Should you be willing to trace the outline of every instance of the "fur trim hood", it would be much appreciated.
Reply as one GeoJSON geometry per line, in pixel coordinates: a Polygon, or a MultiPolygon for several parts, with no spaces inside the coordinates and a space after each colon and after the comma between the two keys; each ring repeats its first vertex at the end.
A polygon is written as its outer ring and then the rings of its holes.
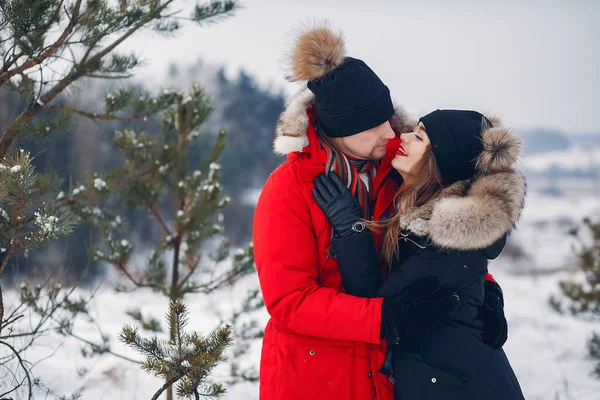
{"type": "Polygon", "coordinates": [[[426,204],[407,213],[402,218],[400,224],[402,228],[419,236],[427,236],[431,243],[445,249],[466,250],[482,249],[491,245],[514,228],[520,217],[526,193],[526,183],[524,177],[516,168],[520,153],[521,143],[508,129],[502,126],[499,120],[489,118],[494,126],[483,132],[482,137],[484,149],[477,161],[478,175],[468,181],[459,181],[443,189],[436,197],[426,204]]]}
{"type": "MultiPolygon", "coordinates": [[[[310,144],[307,134],[307,129],[309,125],[309,117],[306,110],[314,104],[314,95],[309,89],[305,89],[293,98],[288,104],[280,117],[275,130],[276,136],[273,146],[275,153],[279,155],[287,155],[288,153],[301,151],[310,144]]],[[[417,122],[409,117],[402,107],[394,103],[395,113],[390,120],[391,128],[398,134],[412,131],[417,122]]]]}

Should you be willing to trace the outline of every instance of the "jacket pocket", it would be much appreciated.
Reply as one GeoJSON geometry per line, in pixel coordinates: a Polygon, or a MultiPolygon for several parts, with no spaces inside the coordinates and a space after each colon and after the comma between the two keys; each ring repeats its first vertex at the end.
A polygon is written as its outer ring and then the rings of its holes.
{"type": "Polygon", "coordinates": [[[351,385],[353,354],[353,347],[349,345],[330,345],[319,343],[310,343],[310,341],[300,341],[298,342],[285,344],[286,349],[283,353],[286,357],[282,361],[279,373],[276,378],[275,399],[279,400],[298,399],[343,399],[348,398],[351,385]]]}
{"type": "Polygon", "coordinates": [[[426,360],[419,354],[410,354],[410,358],[415,361],[416,364],[426,377],[428,382],[435,384],[446,389],[457,390],[463,387],[469,380],[468,375],[454,367],[441,363],[431,358],[426,360]]]}
{"type": "Polygon", "coordinates": [[[473,398],[480,398],[471,396],[469,386],[470,377],[465,373],[449,365],[444,365],[433,359],[425,359],[419,354],[403,354],[400,359],[396,360],[395,376],[396,394],[396,398],[407,399],[414,399],[433,400],[442,399],[447,400],[473,398]]]}

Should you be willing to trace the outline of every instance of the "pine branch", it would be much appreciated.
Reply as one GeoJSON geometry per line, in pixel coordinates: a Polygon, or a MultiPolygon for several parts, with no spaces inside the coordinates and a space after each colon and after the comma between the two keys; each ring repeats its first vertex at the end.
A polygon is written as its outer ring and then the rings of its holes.
{"type": "MultiPolygon", "coordinates": [[[[64,43],[67,38],[71,33],[78,20],[82,0],[77,0],[73,9],[73,13],[67,26],[63,31],[60,37],[47,49],[38,56],[28,60],[21,66],[12,70],[0,74],[0,87],[8,81],[11,77],[21,73],[30,68],[40,64],[57,51],[64,43]]],[[[57,10],[57,12],[60,8],[60,4],[57,10]]]]}
{"type": "Polygon", "coordinates": [[[101,348],[101,346],[77,335],[73,333],[71,333],[68,335],[78,340],[83,343],[87,344],[93,348],[101,349],[101,353],[105,353],[110,354],[116,357],[135,364],[142,365],[143,363],[142,362],[114,352],[111,350],[107,348],[101,348]]]}
{"type": "Polygon", "coordinates": [[[172,235],[169,228],[165,222],[157,209],[155,205],[152,206],[147,209],[152,213],[152,214],[161,227],[164,235],[168,236],[172,235]]]}
{"type": "Polygon", "coordinates": [[[93,65],[98,63],[105,55],[109,53],[113,50],[124,41],[149,22],[154,19],[160,17],[160,12],[167,8],[173,0],[168,0],[160,7],[153,11],[154,15],[147,16],[140,21],[136,24],[124,34],[112,43],[102,50],[95,54],[88,60],[85,63],[85,65],[93,65]]]}
{"type": "Polygon", "coordinates": [[[107,80],[121,80],[130,78],[134,76],[134,74],[113,75],[92,74],[87,74],[86,76],[90,78],[100,79],[107,80]]]}
{"type": "Polygon", "coordinates": [[[197,269],[200,263],[201,258],[203,254],[199,252],[196,257],[195,261],[194,261],[189,269],[188,273],[183,277],[180,282],[177,289],[178,292],[182,292],[182,291],[185,286],[187,282],[197,269]]]}
{"type": "Polygon", "coordinates": [[[32,104],[30,101],[30,105],[21,112],[8,126],[0,137],[0,157],[4,156],[16,138],[20,130],[38,114],[41,108],[40,104],[32,104]]]}
{"type": "Polygon", "coordinates": [[[117,180],[112,181],[111,184],[112,187],[118,187],[126,184],[132,182],[134,182],[152,172],[152,169],[148,169],[136,175],[131,176],[123,179],[117,180]]]}
{"type": "Polygon", "coordinates": [[[9,348],[13,353],[18,360],[19,364],[23,370],[26,376],[28,382],[28,386],[29,392],[28,399],[33,399],[33,387],[30,375],[30,371],[27,368],[24,363],[24,361],[21,357],[20,352],[18,351],[12,346],[10,344],[0,340],[0,344],[1,344],[9,348]]]}
{"type": "Polygon", "coordinates": [[[12,245],[11,246],[1,265],[0,266],[0,275],[1,277],[7,265],[9,260],[15,255],[16,251],[15,246],[16,248],[16,243],[14,242],[10,244],[12,245]]]}
{"type": "Polygon", "coordinates": [[[109,112],[101,113],[94,113],[86,111],[76,109],[72,107],[61,105],[45,105],[42,109],[49,110],[58,110],[74,114],[80,115],[93,120],[104,120],[111,121],[109,120],[129,121],[134,120],[147,119],[152,114],[148,113],[139,114],[128,116],[121,116],[115,115],[109,112]]]}
{"type": "Polygon", "coordinates": [[[125,265],[118,265],[116,266],[119,271],[123,272],[126,277],[137,287],[144,288],[144,287],[162,291],[163,289],[162,287],[149,283],[145,283],[140,280],[135,279],[130,273],[125,265]]]}
{"type": "Polygon", "coordinates": [[[154,395],[151,399],[152,400],[157,400],[164,391],[182,378],[185,374],[186,373],[180,373],[175,376],[167,381],[154,395]]]}
{"type": "MultiPolygon", "coordinates": [[[[83,63],[74,64],[70,72],[42,95],[39,98],[34,104],[32,100],[29,106],[6,128],[0,139],[0,158],[9,149],[22,127],[33,119],[43,108],[43,107],[53,100],[69,86],[75,81],[84,75],[83,71],[99,64],[102,58],[113,50],[120,44],[153,19],[160,17],[160,12],[166,8],[173,0],[169,0],[151,14],[148,15],[112,43],[102,50],[95,54],[88,60],[83,63]]],[[[78,0],[79,4],[82,1],[78,0]]]]}

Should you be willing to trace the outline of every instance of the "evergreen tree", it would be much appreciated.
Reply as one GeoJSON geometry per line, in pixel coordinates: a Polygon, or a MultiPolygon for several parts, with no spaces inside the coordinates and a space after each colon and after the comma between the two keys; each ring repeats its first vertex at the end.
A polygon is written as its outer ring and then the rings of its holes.
{"type": "MultiPolygon", "coordinates": [[[[0,398],[5,398],[12,393],[20,394],[19,389],[25,387],[28,398],[32,398],[34,390],[41,387],[41,382],[32,375],[33,364],[27,360],[25,352],[43,335],[51,329],[66,335],[75,317],[85,312],[86,299],[73,299],[72,291],[66,290],[59,284],[47,282],[43,285],[38,284],[33,287],[24,281],[19,287],[20,301],[16,304],[5,304],[1,285],[0,295],[0,367],[12,372],[2,378],[0,398]],[[28,328],[19,329],[18,324],[25,315],[34,316],[34,322],[28,328]]],[[[32,200],[34,192],[43,198],[52,182],[37,175],[30,154],[23,150],[6,153],[0,162],[0,278],[3,275],[9,261],[19,254],[23,254],[61,236],[70,234],[79,219],[68,210],[54,210],[45,203],[34,204],[32,200]]]]}
{"type": "MultiPolygon", "coordinates": [[[[203,90],[195,85],[188,93],[163,91],[162,95],[170,98],[170,105],[160,113],[161,131],[154,133],[138,132],[132,129],[115,132],[115,143],[124,157],[124,164],[104,174],[95,174],[66,196],[70,209],[83,219],[95,225],[102,232],[103,244],[91,250],[93,258],[113,265],[129,284],[120,286],[118,290],[132,290],[136,288],[148,288],[165,296],[171,304],[184,300],[186,295],[192,293],[210,294],[223,287],[230,287],[244,276],[254,271],[252,246],[232,252],[230,241],[222,235],[222,211],[230,202],[229,196],[223,196],[223,188],[219,180],[220,168],[219,159],[225,147],[225,131],[217,133],[211,150],[199,169],[195,169],[191,166],[198,163],[191,152],[193,142],[200,137],[202,126],[213,109],[203,90]],[[146,231],[144,245],[137,249],[125,215],[131,208],[146,213],[160,233],[152,249],[147,251],[147,262],[137,266],[130,256],[141,254],[149,244],[148,238],[156,236],[146,231]]],[[[170,319],[168,328],[170,341],[177,340],[176,333],[182,329],[179,319],[170,319]]],[[[263,303],[252,300],[252,309],[261,308],[263,303]]],[[[144,324],[140,313],[133,310],[134,317],[144,324]]],[[[152,331],[159,328],[153,323],[145,323],[152,331]]],[[[167,380],[172,379],[179,374],[173,372],[167,380]]],[[[225,335],[216,335],[225,341],[225,335]]]]}
{"type": "MultiPolygon", "coordinates": [[[[559,284],[562,294],[567,298],[566,305],[564,300],[556,297],[551,297],[550,302],[554,309],[562,313],[567,312],[572,315],[596,322],[600,322],[600,221],[596,221],[586,218],[583,222],[584,234],[578,229],[571,230],[570,234],[579,240],[580,248],[577,253],[578,268],[582,274],[583,279],[568,281],[561,281],[559,284]]],[[[599,333],[593,333],[587,343],[588,357],[596,363],[594,371],[595,376],[600,378],[600,337],[599,333]]]]}
{"type": "Polygon", "coordinates": [[[164,379],[166,383],[153,395],[152,400],[158,399],[161,393],[172,385],[177,383],[177,394],[182,397],[199,399],[201,397],[216,398],[226,392],[222,385],[207,381],[207,377],[210,372],[223,358],[223,352],[231,343],[230,330],[227,326],[218,329],[206,337],[196,332],[189,333],[185,330],[188,320],[188,311],[185,305],[175,299],[170,304],[167,320],[172,328],[171,338],[168,342],[160,339],[156,335],[149,339],[142,338],[136,328],[129,326],[125,326],[120,335],[120,340],[145,356],[145,360],[142,366],[146,371],[164,379]]]}

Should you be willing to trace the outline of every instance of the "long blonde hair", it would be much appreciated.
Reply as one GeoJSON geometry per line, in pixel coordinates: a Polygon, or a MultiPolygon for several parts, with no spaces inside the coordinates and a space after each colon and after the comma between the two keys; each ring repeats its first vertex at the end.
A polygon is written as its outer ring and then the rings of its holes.
{"type": "Polygon", "coordinates": [[[394,197],[394,203],[397,207],[397,211],[390,219],[382,221],[368,221],[364,223],[371,229],[384,230],[384,236],[381,254],[386,263],[391,264],[395,256],[399,250],[398,244],[401,228],[400,224],[402,215],[414,208],[422,206],[436,196],[442,188],[441,175],[434,156],[430,146],[426,150],[421,160],[414,165],[413,170],[417,172],[411,175],[411,181],[404,184],[394,197]]]}

